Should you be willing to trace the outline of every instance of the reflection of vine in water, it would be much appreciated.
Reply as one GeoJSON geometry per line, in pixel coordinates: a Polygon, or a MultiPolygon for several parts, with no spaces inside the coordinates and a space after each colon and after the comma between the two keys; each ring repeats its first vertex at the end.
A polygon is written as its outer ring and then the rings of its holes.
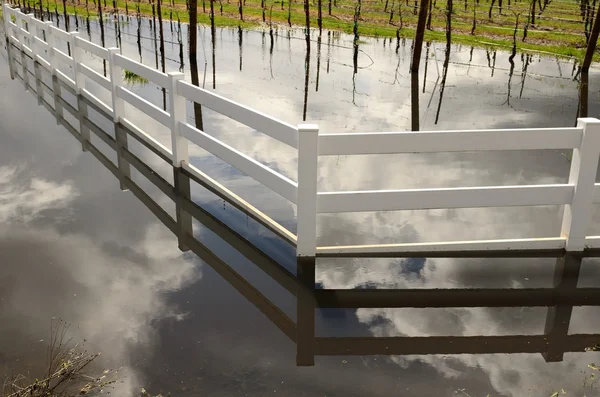
{"type": "MultiPolygon", "coordinates": [[[[516,38],[517,33],[519,24],[519,20],[521,13],[517,13],[514,11],[512,11],[515,16],[515,24],[513,34],[513,43],[512,50],[511,54],[509,58],[510,67],[508,83],[507,92],[507,98],[503,105],[506,104],[511,107],[510,101],[511,87],[512,78],[514,73],[515,64],[514,60],[517,51],[516,38]]],[[[522,84],[524,81],[522,79],[522,84]]]]}
{"type": "Polygon", "coordinates": [[[178,30],[177,31],[177,36],[179,43],[179,51],[180,65],[179,70],[180,72],[184,72],[185,68],[184,57],[184,48],[182,36],[181,21],[178,13],[176,13],[178,30]]]}
{"type": "Polygon", "coordinates": [[[521,76],[521,85],[519,97],[521,100],[523,93],[525,81],[527,75],[527,71],[528,67],[531,62],[532,55],[530,54],[521,54],[521,61],[523,65],[522,75],[521,76]]]}
{"type": "MultiPolygon", "coordinates": [[[[105,48],[105,36],[103,19],[102,8],[100,2],[100,0],[97,0],[99,21],[100,26],[101,42],[101,46],[105,48]]],[[[106,61],[104,58],[103,60],[103,73],[106,78],[107,75],[106,61]]]]}
{"type": "MultiPolygon", "coordinates": [[[[589,69],[595,52],[598,39],[600,32],[600,17],[596,17],[589,38],[584,59],[582,64],[581,71],[580,96],[580,105],[578,111],[579,117],[588,117],[588,107],[589,69]]],[[[598,14],[596,15],[600,15],[600,5],[598,14]]]]}
{"type": "Polygon", "coordinates": [[[361,0],[358,0],[358,3],[355,9],[353,31],[354,31],[353,52],[353,61],[352,94],[352,102],[355,106],[359,106],[356,103],[356,76],[358,72],[358,61],[359,41],[358,24],[360,17],[362,2],[361,0]]]}
{"type": "Polygon", "coordinates": [[[159,65],[158,58],[158,44],[156,28],[156,13],[154,0],[150,0],[151,4],[152,4],[153,22],[153,41],[154,45],[155,61],[156,69],[158,70],[159,65]]]}
{"type": "MultiPolygon", "coordinates": [[[[160,43],[159,42],[160,48],[161,67],[162,73],[166,72],[164,40],[164,34],[162,16],[161,4],[161,0],[157,0],[157,9],[159,25],[160,43]]],[[[163,104],[163,110],[167,111],[166,110],[166,90],[163,86],[162,90],[163,104]]]]}
{"type": "Polygon", "coordinates": [[[318,92],[319,87],[320,67],[321,48],[322,36],[320,32],[318,37],[317,44],[317,63],[316,80],[316,84],[315,91],[318,92]]]}
{"type": "Polygon", "coordinates": [[[424,36],[425,26],[428,10],[429,0],[421,0],[416,31],[413,46],[411,65],[410,69],[411,77],[411,131],[419,131],[419,70],[422,47],[424,36]]]}
{"type": "Polygon", "coordinates": [[[331,44],[331,31],[328,31],[327,36],[327,57],[326,70],[329,75],[330,67],[330,62],[331,44]]]}
{"type": "Polygon", "coordinates": [[[141,35],[141,19],[140,4],[141,0],[137,0],[136,3],[136,7],[137,17],[136,15],[137,21],[137,33],[136,31],[137,37],[137,41],[138,51],[140,58],[140,63],[142,63],[142,56],[141,35]]]}
{"type": "Polygon", "coordinates": [[[214,12],[214,0],[210,0],[210,10],[211,32],[212,56],[212,61],[213,83],[213,89],[216,89],[216,32],[214,12]]]}
{"type": "MultiPolygon", "coordinates": [[[[424,71],[424,76],[423,87],[422,92],[425,93],[426,88],[427,76],[430,47],[432,43],[428,41],[426,44],[425,64],[424,71]]],[[[397,66],[396,73],[396,77],[397,75],[398,67],[397,66]]],[[[395,77],[394,83],[396,82],[396,78],[395,77]]]]}
{"type": "Polygon", "coordinates": [[[440,85],[440,93],[438,107],[436,113],[435,124],[438,124],[443,97],[448,70],[451,48],[451,17],[453,10],[453,0],[448,0],[447,2],[446,35],[446,44],[445,57],[443,66],[443,70],[442,79],[440,85]]]}
{"type": "MultiPolygon", "coordinates": [[[[274,79],[272,63],[273,61],[274,39],[273,27],[272,22],[272,16],[273,4],[271,4],[269,18],[269,30],[270,40],[269,59],[269,63],[271,79],[274,79]]],[[[318,85],[318,79],[317,81],[317,87],[318,85]]]]}
{"type": "Polygon", "coordinates": [[[303,114],[303,121],[306,121],[307,110],[308,92],[309,79],[310,63],[310,53],[311,49],[310,44],[310,40],[307,31],[306,38],[306,45],[305,68],[305,74],[304,91],[303,114]]]}
{"type": "Polygon", "coordinates": [[[113,17],[116,34],[116,45],[120,48],[122,48],[121,30],[120,25],[118,9],[116,0],[113,0],[113,17]]]}
{"type": "MultiPolygon", "coordinates": [[[[189,17],[190,23],[188,29],[188,45],[191,79],[192,84],[197,87],[199,86],[199,78],[197,58],[197,37],[198,33],[197,22],[197,0],[189,0],[189,17]]],[[[193,103],[195,123],[196,128],[203,131],[203,121],[201,105],[194,101],[193,103]]],[[[204,58],[206,61],[206,56],[204,52],[204,58]]],[[[204,51],[204,45],[202,40],[203,49],[204,51]]]]}
{"type": "Polygon", "coordinates": [[[238,35],[239,55],[239,71],[242,71],[242,65],[243,47],[243,33],[241,27],[242,26],[238,26],[238,35]]]}
{"type": "Polygon", "coordinates": [[[495,49],[493,52],[493,54],[491,58],[490,59],[490,54],[488,50],[486,48],[486,55],[488,63],[488,66],[491,70],[491,77],[493,77],[494,76],[496,60],[497,52],[495,49]]]}

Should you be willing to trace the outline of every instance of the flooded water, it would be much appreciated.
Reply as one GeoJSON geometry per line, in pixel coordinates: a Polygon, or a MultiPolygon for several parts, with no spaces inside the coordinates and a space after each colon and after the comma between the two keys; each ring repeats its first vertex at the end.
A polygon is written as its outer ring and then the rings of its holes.
{"type": "MultiPolygon", "coordinates": [[[[600,264],[595,258],[470,258],[318,259],[315,270],[316,298],[306,295],[304,280],[315,264],[297,264],[291,248],[229,205],[193,182],[191,199],[197,204],[191,250],[183,254],[164,214],[174,218],[174,202],[141,173],[133,171],[128,193],[120,192],[118,180],[53,118],[19,82],[10,80],[4,59],[0,65],[0,206],[0,367],[4,373],[31,372],[34,378],[43,366],[52,317],[70,322],[74,340],[86,340],[90,350],[102,352],[99,366],[122,369],[114,394],[131,396],[142,388],[171,395],[262,396],[267,394],[297,396],[433,395],[438,396],[549,396],[564,389],[568,396],[600,396],[594,377],[600,353],[592,351],[600,342],[600,264]],[[376,289],[410,290],[414,296],[354,299],[356,309],[339,297],[318,293],[322,289],[376,289]],[[531,293],[515,303],[494,288],[525,288],[531,293]],[[468,300],[429,289],[470,289],[468,300]],[[275,260],[270,260],[234,233],[245,237],[275,260]],[[332,338],[353,337],[349,346],[332,338]],[[534,290],[552,288],[544,297],[534,290]]],[[[223,95],[290,122],[316,121],[324,132],[408,130],[411,124],[409,60],[411,43],[362,38],[354,74],[352,37],[335,33],[313,38],[308,59],[302,30],[277,29],[272,41],[269,32],[216,29],[214,71],[210,30],[202,28],[199,66],[206,64],[206,86],[223,95]]],[[[453,46],[440,107],[444,44],[431,44],[424,55],[420,84],[420,129],[573,126],[577,116],[578,93],[577,68],[571,61],[518,55],[511,78],[509,53],[453,46]]],[[[552,183],[566,180],[570,163],[567,151],[340,157],[320,162],[320,190],[552,183]]],[[[559,234],[561,208],[557,207],[412,211],[325,216],[319,218],[319,245],[371,242],[430,241],[445,239],[549,236],[559,234]]],[[[295,178],[296,155],[271,139],[204,109],[205,131],[295,178]]],[[[192,162],[294,231],[294,206],[198,148],[191,151],[192,162]]],[[[172,184],[173,169],[129,138],[130,150],[172,184]]],[[[147,19],[142,21],[141,60],[151,66],[160,65],[147,19]]],[[[135,19],[121,26],[122,53],[139,60],[135,19]]],[[[169,132],[127,107],[127,117],[169,147],[169,132]]],[[[166,24],[166,70],[180,69],[177,32],[166,24]]],[[[590,116],[597,115],[600,77],[594,68],[590,76],[590,116]]],[[[133,89],[162,107],[162,93],[155,85],[133,85],[133,89]]],[[[99,139],[91,137],[98,151],[117,164],[117,154],[99,139]]],[[[112,122],[94,111],[89,118],[112,135],[112,122]]],[[[107,46],[118,41],[111,20],[105,26],[107,46]]],[[[91,40],[100,43],[97,24],[90,23],[91,40]]],[[[597,211],[592,234],[600,230],[597,211]]],[[[101,97],[108,98],[98,87],[89,87],[101,97]]],[[[76,115],[64,116],[75,125],[76,115]]]]}

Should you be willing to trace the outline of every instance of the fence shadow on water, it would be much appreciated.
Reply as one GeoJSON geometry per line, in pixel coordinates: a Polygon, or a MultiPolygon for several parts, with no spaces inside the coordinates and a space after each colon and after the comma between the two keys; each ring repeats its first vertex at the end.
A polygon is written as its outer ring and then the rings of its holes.
{"type": "Polygon", "coordinates": [[[20,67],[12,71],[27,84],[29,89],[69,132],[117,178],[122,188],[131,192],[169,229],[178,237],[180,249],[193,252],[223,278],[260,311],[296,345],[296,361],[299,366],[314,365],[315,356],[464,354],[523,353],[542,354],[546,361],[562,361],[564,353],[598,350],[600,346],[600,334],[568,334],[574,307],[585,306],[600,306],[600,288],[582,288],[577,286],[580,278],[583,255],[569,255],[556,258],[551,288],[494,289],[490,288],[446,289],[317,289],[315,273],[317,265],[315,258],[297,258],[288,243],[283,237],[276,244],[288,248],[289,262],[297,264],[295,273],[268,254],[269,247],[255,245],[244,235],[213,214],[210,210],[192,200],[190,194],[190,183],[196,182],[214,193],[218,193],[184,169],[173,167],[169,159],[126,127],[118,123],[114,136],[99,125],[113,125],[113,119],[104,110],[75,92],[55,76],[50,84],[26,66],[30,59],[14,60],[20,67]],[[321,309],[376,308],[470,308],[475,307],[548,307],[543,334],[536,335],[468,336],[437,336],[361,337],[319,336],[315,334],[316,311],[321,309]],[[296,300],[296,320],[246,279],[214,249],[195,237],[192,224],[195,220],[247,259],[289,293],[296,300]],[[146,148],[164,160],[173,171],[173,185],[161,176],[147,163],[131,151],[127,144],[129,136],[134,137],[146,148]],[[131,177],[129,166],[134,168],[172,201],[176,210],[174,217],[131,177]],[[108,146],[112,152],[108,153],[93,143],[92,136],[98,138],[108,146]],[[103,123],[94,122],[87,112],[91,109],[105,119],[103,123]],[[52,95],[53,101],[47,101],[45,95],[37,95],[39,89],[52,95]],[[65,95],[69,92],[76,101],[76,107],[65,95]],[[67,119],[76,119],[76,126],[67,119]]]}

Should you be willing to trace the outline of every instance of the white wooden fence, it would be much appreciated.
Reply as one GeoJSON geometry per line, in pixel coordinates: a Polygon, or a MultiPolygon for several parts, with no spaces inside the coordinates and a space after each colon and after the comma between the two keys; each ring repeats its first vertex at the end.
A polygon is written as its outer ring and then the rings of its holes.
{"type": "Polygon", "coordinates": [[[385,255],[436,252],[455,253],[468,252],[550,250],[582,251],[587,248],[600,248],[600,236],[586,236],[594,203],[600,203],[600,184],[595,183],[600,151],[600,119],[580,118],[576,128],[563,128],[416,132],[320,134],[318,126],[309,124],[291,125],[184,81],[184,74],[178,72],[162,73],[121,55],[118,48],[103,48],[79,37],[78,32],[68,33],[4,4],[6,39],[20,49],[25,85],[28,78],[25,59],[27,55],[74,91],[113,116],[114,123],[120,123],[134,132],[164,158],[170,159],[175,167],[181,167],[230,200],[297,247],[297,256],[364,255],[385,255]],[[507,150],[538,150],[542,149],[573,149],[570,177],[567,184],[396,190],[320,192],[317,188],[319,156],[507,150]],[[565,205],[561,235],[553,238],[540,238],[325,247],[317,247],[317,214],[324,213],[519,206],[533,206],[538,205],[565,205]],[[186,100],[195,102],[268,135],[298,150],[298,181],[294,181],[206,133],[187,123],[186,100]],[[213,179],[189,163],[188,150],[189,141],[200,146],[271,189],[297,206],[297,236],[213,179]],[[169,96],[169,113],[127,89],[123,81],[123,69],[127,69],[166,89],[169,96]],[[124,111],[125,101],[171,129],[172,150],[163,145],[129,121],[124,111]],[[84,64],[82,51],[88,52],[106,61],[110,72],[108,79],[84,64]],[[106,104],[85,88],[86,78],[111,92],[112,104],[106,104]],[[55,44],[60,40],[69,43],[72,57],[58,49],[55,44]],[[69,70],[60,70],[59,60],[69,66],[69,70]]]}

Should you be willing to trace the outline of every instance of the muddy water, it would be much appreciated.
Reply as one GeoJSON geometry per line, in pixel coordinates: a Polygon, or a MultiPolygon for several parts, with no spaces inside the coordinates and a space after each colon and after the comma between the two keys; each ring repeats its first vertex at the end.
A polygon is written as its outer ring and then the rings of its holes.
{"type": "MultiPolygon", "coordinates": [[[[15,82],[10,82],[4,62],[0,81],[3,91],[0,122],[0,202],[2,258],[0,308],[2,315],[0,361],[8,373],[17,361],[20,371],[40,368],[51,317],[63,317],[74,324],[76,337],[84,338],[103,354],[104,365],[125,368],[117,394],[128,395],[143,386],[153,392],[170,392],[174,395],[375,395],[549,395],[564,388],[571,395],[600,395],[591,383],[589,363],[599,361],[598,353],[568,353],[563,362],[547,364],[539,354],[318,357],[314,368],[295,367],[296,346],[216,271],[214,265],[177,250],[177,240],[133,195],[119,192],[117,181],[91,155],[81,153],[79,144],[15,82]]],[[[206,64],[206,88],[215,83],[216,92],[292,123],[302,123],[303,113],[327,132],[407,130],[410,125],[410,43],[362,38],[354,74],[352,37],[332,33],[311,41],[310,62],[306,62],[306,44],[301,30],[278,29],[271,42],[269,32],[242,31],[218,28],[215,43],[215,69],[213,75],[210,30],[202,27],[199,65],[206,64]]],[[[573,126],[577,113],[577,67],[570,61],[518,55],[511,78],[507,52],[452,47],[441,107],[439,101],[444,45],[431,43],[420,78],[421,129],[573,126]]],[[[567,151],[501,153],[344,157],[321,160],[321,190],[548,183],[566,180],[569,164],[567,151]]],[[[324,288],[514,288],[552,287],[555,258],[505,259],[330,259],[317,262],[317,282],[324,288]]],[[[560,208],[429,211],[320,217],[319,244],[413,241],[444,239],[546,236],[558,234],[560,208]]],[[[317,310],[317,334],[323,336],[525,335],[543,333],[546,308],[387,309],[317,310]]],[[[206,110],[205,130],[295,178],[295,155],[280,144],[206,110]]],[[[196,148],[191,161],[294,229],[293,206],[196,148]]],[[[200,224],[196,224],[198,238],[294,320],[296,299],[200,224]]],[[[148,20],[142,21],[139,55],[135,19],[121,27],[123,53],[152,67],[158,64],[148,20]]],[[[192,196],[261,244],[281,247],[269,235],[225,204],[197,189],[192,196]]],[[[574,308],[570,333],[598,333],[598,308],[574,308]]],[[[177,36],[165,25],[166,71],[181,69],[177,36]]],[[[600,287],[598,261],[585,258],[579,281],[581,287],[600,287]]],[[[168,132],[128,107],[129,117],[168,146],[168,132]]],[[[131,86],[162,107],[162,93],[155,85],[131,86]]],[[[280,248],[278,259],[293,274],[296,266],[289,250],[280,248]]],[[[113,23],[105,24],[107,46],[117,42],[113,23]]],[[[598,114],[598,90],[591,89],[590,116],[598,114]]],[[[144,158],[168,179],[170,171],[151,157],[144,158]]],[[[136,177],[165,208],[165,199],[140,178],[136,177]]],[[[91,39],[100,43],[98,26],[91,22],[91,39]]],[[[598,87],[599,77],[592,72],[589,86],[598,87]]]]}

